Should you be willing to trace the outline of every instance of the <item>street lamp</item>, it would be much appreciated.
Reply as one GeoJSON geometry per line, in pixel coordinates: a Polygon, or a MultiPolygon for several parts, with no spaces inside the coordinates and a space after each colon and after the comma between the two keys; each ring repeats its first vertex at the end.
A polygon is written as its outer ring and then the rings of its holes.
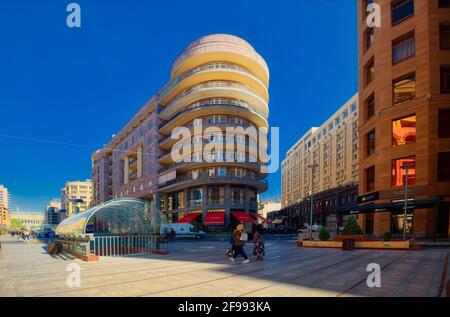
{"type": "Polygon", "coordinates": [[[407,164],[400,166],[401,169],[405,169],[405,189],[404,208],[404,214],[403,233],[403,240],[406,240],[406,232],[407,220],[408,196],[408,184],[409,168],[413,168],[415,167],[415,163],[409,163],[411,164],[407,164]]]}
{"type": "Polygon", "coordinates": [[[310,174],[311,179],[310,198],[310,223],[309,227],[310,235],[310,241],[312,241],[312,234],[313,216],[313,176],[314,168],[318,166],[316,163],[314,163],[307,166],[307,167],[311,169],[311,176],[310,174]]]}

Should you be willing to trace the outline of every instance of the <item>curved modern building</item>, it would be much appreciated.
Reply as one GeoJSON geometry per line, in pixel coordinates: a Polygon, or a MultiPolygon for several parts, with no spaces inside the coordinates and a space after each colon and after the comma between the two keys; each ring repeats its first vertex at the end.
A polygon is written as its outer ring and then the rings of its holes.
{"type": "Polygon", "coordinates": [[[162,151],[159,188],[161,195],[161,209],[168,213],[173,222],[185,222],[196,221],[208,227],[209,230],[220,230],[225,226],[234,222],[250,222],[256,219],[258,205],[257,198],[259,193],[266,190],[267,186],[260,171],[260,164],[257,155],[258,138],[247,131],[268,128],[268,93],[269,73],[267,65],[263,59],[250,44],[238,37],[222,34],[204,36],[193,43],[174,61],[171,72],[171,80],[164,90],[160,103],[161,108],[159,132],[162,136],[159,146],[162,151]],[[184,127],[190,130],[191,139],[186,142],[191,145],[191,151],[182,155],[190,158],[175,162],[171,150],[178,140],[171,138],[171,132],[178,127],[184,127]],[[235,150],[226,151],[225,142],[228,136],[235,150]],[[204,148],[214,144],[219,146],[209,151],[204,148]],[[248,213],[253,213],[255,217],[249,217],[248,213]]]}
{"type": "Polygon", "coordinates": [[[129,197],[156,199],[160,200],[160,208],[172,222],[195,222],[209,230],[222,230],[238,223],[251,223],[257,219],[258,194],[268,189],[262,173],[258,150],[265,150],[265,145],[260,145],[259,130],[265,135],[268,131],[269,71],[266,62],[249,43],[235,36],[224,34],[206,35],[190,44],[173,63],[169,82],[156,94],[147,103],[133,118],[104,148],[93,154],[94,204],[114,198],[129,197]],[[181,160],[172,155],[172,150],[176,144],[183,144],[188,149],[181,152],[181,160]],[[181,127],[187,135],[181,140],[171,133],[181,127]]]}

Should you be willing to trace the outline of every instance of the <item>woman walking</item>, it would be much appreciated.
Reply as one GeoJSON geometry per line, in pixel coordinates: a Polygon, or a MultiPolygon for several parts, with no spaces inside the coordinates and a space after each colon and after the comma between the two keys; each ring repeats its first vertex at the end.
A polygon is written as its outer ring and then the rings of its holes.
{"type": "Polygon", "coordinates": [[[232,238],[233,236],[234,246],[234,255],[229,259],[234,262],[237,256],[241,255],[244,259],[243,263],[249,263],[250,261],[247,256],[243,248],[247,239],[247,234],[245,233],[243,224],[239,224],[236,229],[233,233],[232,238]]]}
{"type": "Polygon", "coordinates": [[[264,260],[265,252],[264,234],[264,230],[262,226],[258,225],[255,230],[254,239],[254,247],[253,254],[256,255],[256,261],[260,260],[264,260]]]}

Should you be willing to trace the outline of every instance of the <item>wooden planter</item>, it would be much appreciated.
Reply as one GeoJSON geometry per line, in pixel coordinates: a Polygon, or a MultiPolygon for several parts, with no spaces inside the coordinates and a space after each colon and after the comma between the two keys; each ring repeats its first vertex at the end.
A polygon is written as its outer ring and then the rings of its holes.
{"type": "Polygon", "coordinates": [[[365,241],[365,236],[363,235],[337,235],[333,237],[333,240],[336,241],[343,242],[341,241],[348,240],[361,241],[365,241]]]}

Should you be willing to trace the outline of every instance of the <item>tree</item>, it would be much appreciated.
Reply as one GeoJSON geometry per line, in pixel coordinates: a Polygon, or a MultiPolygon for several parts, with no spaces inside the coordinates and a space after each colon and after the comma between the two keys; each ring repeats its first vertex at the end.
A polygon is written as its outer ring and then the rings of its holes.
{"type": "Polygon", "coordinates": [[[319,239],[322,241],[328,241],[330,238],[330,234],[327,228],[326,227],[322,227],[319,233],[319,239]]]}
{"type": "Polygon", "coordinates": [[[346,235],[363,235],[363,231],[359,225],[355,217],[351,216],[347,221],[344,227],[343,234],[346,235]]]}
{"type": "Polygon", "coordinates": [[[21,229],[23,226],[21,221],[17,219],[11,219],[11,228],[16,229],[21,229]]]}

